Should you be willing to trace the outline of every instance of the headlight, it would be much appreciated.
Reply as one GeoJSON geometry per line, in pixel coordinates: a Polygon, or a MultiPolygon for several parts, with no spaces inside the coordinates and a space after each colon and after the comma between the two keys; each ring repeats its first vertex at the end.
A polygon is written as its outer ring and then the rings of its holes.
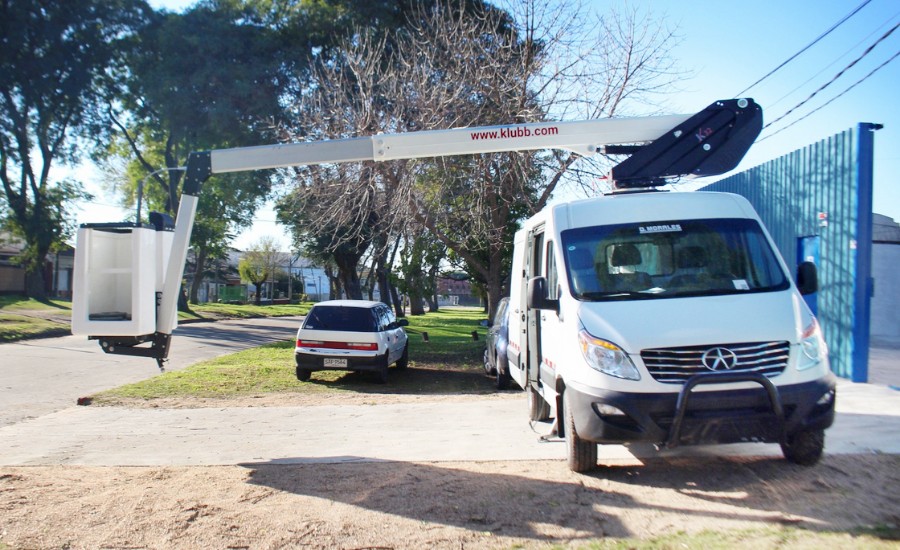
{"type": "Polygon", "coordinates": [[[596,338],[583,330],[579,334],[580,347],[584,357],[590,367],[600,372],[616,377],[631,380],[640,380],[640,374],[628,355],[621,348],[610,342],[596,338]]]}
{"type": "Polygon", "coordinates": [[[813,318],[811,322],[804,330],[801,336],[800,344],[801,352],[797,366],[798,370],[805,370],[813,367],[819,364],[826,358],[828,353],[827,346],[823,338],[818,322],[813,318]]]}

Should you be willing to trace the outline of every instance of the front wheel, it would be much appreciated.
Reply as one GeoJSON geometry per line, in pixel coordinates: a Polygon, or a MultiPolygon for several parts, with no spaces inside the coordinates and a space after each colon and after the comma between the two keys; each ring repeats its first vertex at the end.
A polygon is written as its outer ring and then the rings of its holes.
{"type": "Polygon", "coordinates": [[[808,430],[796,433],[781,444],[781,448],[786,459],[799,465],[808,466],[816,464],[820,459],[823,453],[825,436],[823,430],[808,430]]]}
{"type": "Polygon", "coordinates": [[[576,431],[575,427],[573,410],[567,393],[563,393],[563,401],[564,427],[568,466],[573,472],[585,472],[594,469],[596,466],[598,455],[598,448],[596,443],[584,440],[579,437],[576,431]]]}
{"type": "Polygon", "coordinates": [[[396,363],[397,368],[401,370],[407,369],[409,363],[408,350],[409,346],[408,341],[404,348],[404,350],[401,356],[396,363]]]}

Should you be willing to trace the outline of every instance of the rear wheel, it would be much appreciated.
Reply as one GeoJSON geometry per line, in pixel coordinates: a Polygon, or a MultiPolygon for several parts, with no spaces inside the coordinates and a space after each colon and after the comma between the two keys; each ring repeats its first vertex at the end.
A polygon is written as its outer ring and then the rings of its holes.
{"type": "Polygon", "coordinates": [[[297,367],[296,370],[296,376],[299,381],[306,381],[310,380],[311,376],[311,371],[297,367]]]}
{"type": "Polygon", "coordinates": [[[382,364],[377,372],[378,378],[378,382],[382,384],[386,384],[388,380],[389,356],[387,351],[383,357],[382,364]]]}
{"type": "Polygon", "coordinates": [[[592,470],[596,467],[598,452],[597,444],[593,442],[584,440],[579,437],[575,429],[574,416],[568,395],[564,392],[563,399],[564,428],[567,451],[568,466],[571,470],[577,472],[584,472],[592,470]]]}
{"type": "Polygon", "coordinates": [[[483,356],[483,364],[486,375],[492,375],[495,373],[495,369],[491,363],[488,349],[485,349],[483,356]]]}
{"type": "Polygon", "coordinates": [[[498,357],[496,371],[496,388],[499,390],[504,390],[508,388],[511,377],[509,373],[508,360],[498,357]]]}
{"type": "Polygon", "coordinates": [[[535,388],[529,384],[526,390],[528,400],[529,412],[529,419],[532,421],[543,421],[548,419],[550,414],[550,406],[537,392],[535,388]]]}
{"type": "Polygon", "coordinates": [[[781,444],[781,448],[786,459],[797,464],[805,466],[809,466],[818,462],[823,454],[825,437],[824,430],[808,430],[796,433],[781,444]]]}

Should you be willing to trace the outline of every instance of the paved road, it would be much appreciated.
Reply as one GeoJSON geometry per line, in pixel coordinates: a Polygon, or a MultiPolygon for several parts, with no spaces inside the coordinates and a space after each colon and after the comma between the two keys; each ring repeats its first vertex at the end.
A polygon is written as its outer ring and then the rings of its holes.
{"type": "MultiPolygon", "coordinates": [[[[89,341],[84,336],[68,336],[0,344],[0,427],[57,411],[74,405],[78,397],[89,395],[107,389],[149,378],[159,373],[154,359],[104,354],[96,341],[89,341]]],[[[181,325],[174,333],[167,370],[180,370],[198,361],[271,342],[293,339],[300,321],[295,317],[222,321],[214,323],[193,323],[181,325]]]]}
{"type": "MultiPolygon", "coordinates": [[[[153,360],[104,355],[95,343],[72,337],[0,345],[3,362],[0,372],[0,465],[200,465],[319,462],[564,459],[566,450],[560,441],[539,442],[540,435],[549,431],[549,425],[540,423],[531,428],[526,420],[526,406],[523,394],[479,400],[424,402],[379,405],[178,409],[131,409],[112,407],[79,407],[74,404],[77,397],[157,374],[153,360]]],[[[827,432],[826,453],[900,453],[900,393],[885,386],[839,381],[836,424],[827,432]]],[[[297,319],[261,319],[179,327],[173,346],[171,368],[176,370],[201,359],[267,342],[292,338],[297,319]]],[[[665,454],[780,455],[778,445],[749,444],[675,449],[665,454]]],[[[648,447],[605,446],[601,448],[601,461],[629,460],[656,454],[648,447]]]]}

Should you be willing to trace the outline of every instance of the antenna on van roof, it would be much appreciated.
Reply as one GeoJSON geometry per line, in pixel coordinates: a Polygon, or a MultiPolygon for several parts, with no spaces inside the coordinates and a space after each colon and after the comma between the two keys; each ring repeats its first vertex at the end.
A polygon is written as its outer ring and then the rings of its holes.
{"type": "Polygon", "coordinates": [[[645,146],[608,146],[600,151],[609,154],[628,154],[632,155],[611,169],[611,179],[616,189],[627,189],[657,187],[670,183],[665,178],[684,176],[709,176],[722,174],[737,166],[761,131],[763,118],[761,108],[753,99],[743,98],[717,101],[645,146]]]}

